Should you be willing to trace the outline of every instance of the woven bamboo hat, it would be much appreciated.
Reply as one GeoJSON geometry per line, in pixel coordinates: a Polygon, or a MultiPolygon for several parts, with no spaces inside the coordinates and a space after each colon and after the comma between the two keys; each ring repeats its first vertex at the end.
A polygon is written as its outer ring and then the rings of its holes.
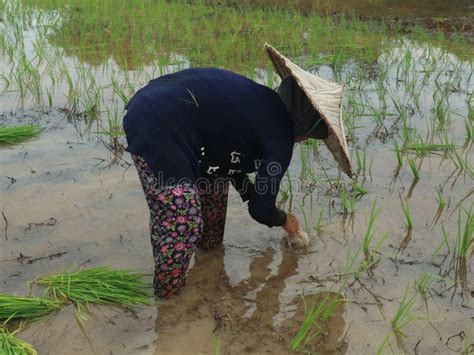
{"type": "Polygon", "coordinates": [[[341,105],[342,99],[342,95],[344,87],[336,83],[331,82],[308,72],[302,69],[280,53],[270,45],[265,42],[265,47],[271,60],[277,72],[282,79],[292,75],[309,100],[315,110],[321,115],[328,127],[329,135],[324,141],[330,151],[343,170],[349,177],[353,177],[353,172],[349,158],[347,143],[345,137],[342,116],[342,109],[341,105]]]}

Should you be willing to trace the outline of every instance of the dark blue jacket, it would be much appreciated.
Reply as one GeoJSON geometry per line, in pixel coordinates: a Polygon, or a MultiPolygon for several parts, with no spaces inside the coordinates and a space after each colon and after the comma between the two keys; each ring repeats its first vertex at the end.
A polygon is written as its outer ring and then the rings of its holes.
{"type": "Polygon", "coordinates": [[[286,214],[275,207],[280,182],[290,163],[294,141],[293,125],[288,111],[276,92],[245,77],[226,70],[210,68],[193,68],[160,77],[151,81],[148,85],[138,91],[126,106],[127,113],[124,117],[123,125],[128,144],[127,150],[144,158],[165,186],[185,182],[196,183],[199,179],[222,177],[230,179],[244,200],[249,200],[249,213],[257,221],[272,227],[286,223],[286,214]],[[255,183],[250,183],[246,174],[257,171],[255,183]]]}

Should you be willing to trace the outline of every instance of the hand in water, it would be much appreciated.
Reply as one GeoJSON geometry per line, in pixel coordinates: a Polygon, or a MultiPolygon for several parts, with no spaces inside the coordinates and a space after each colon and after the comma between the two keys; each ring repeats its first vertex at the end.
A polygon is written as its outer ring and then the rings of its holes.
{"type": "Polygon", "coordinates": [[[287,213],[287,219],[286,223],[282,226],[283,228],[288,234],[292,235],[296,235],[299,231],[299,224],[298,220],[293,214],[289,213],[287,213]]]}

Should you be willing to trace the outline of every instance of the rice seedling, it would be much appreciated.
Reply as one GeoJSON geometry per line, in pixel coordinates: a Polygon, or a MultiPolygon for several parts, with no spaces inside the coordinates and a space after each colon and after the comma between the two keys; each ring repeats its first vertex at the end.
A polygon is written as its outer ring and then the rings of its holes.
{"type": "Polygon", "coordinates": [[[0,354],[5,355],[37,355],[36,350],[32,346],[32,345],[16,337],[16,335],[19,330],[15,331],[11,333],[6,330],[5,328],[0,325],[0,354]]]}
{"type": "Polygon", "coordinates": [[[442,234],[443,242],[446,246],[448,250],[448,255],[451,251],[451,248],[449,240],[449,234],[446,230],[444,224],[441,225],[442,230],[442,234]]]}
{"type": "Polygon", "coordinates": [[[474,129],[473,124],[470,119],[466,118],[464,121],[466,134],[466,140],[471,141],[473,141],[474,139],[474,135],[473,133],[474,129]]]}
{"type": "Polygon", "coordinates": [[[341,192],[341,201],[342,213],[346,215],[347,214],[353,214],[355,211],[355,199],[353,194],[352,193],[348,193],[344,188],[341,192]]]}
{"type": "Polygon", "coordinates": [[[457,227],[457,231],[455,243],[453,261],[455,273],[455,279],[459,281],[463,289],[467,287],[467,258],[473,253],[474,247],[474,218],[472,212],[472,208],[468,211],[463,208],[458,210],[457,227]],[[463,224],[463,221],[462,211],[465,215],[465,220],[463,224]]]}
{"type": "Polygon", "coordinates": [[[401,150],[397,141],[395,139],[393,142],[394,147],[393,149],[396,155],[397,160],[398,164],[398,169],[403,165],[403,161],[401,153],[401,150]]]}
{"type": "Polygon", "coordinates": [[[120,99],[124,105],[127,104],[130,98],[130,94],[125,92],[123,85],[121,85],[114,79],[112,79],[112,83],[113,89],[115,94],[119,96],[120,99]]]}
{"type": "Polygon", "coordinates": [[[443,194],[443,189],[441,185],[440,184],[437,188],[436,186],[436,192],[435,199],[438,205],[438,208],[433,219],[432,226],[434,226],[438,221],[446,205],[446,200],[443,194]]]}
{"type": "Polygon", "coordinates": [[[390,338],[394,336],[397,345],[403,352],[407,351],[404,344],[403,339],[407,337],[404,330],[407,326],[416,321],[424,319],[424,317],[414,311],[414,309],[416,302],[416,295],[409,296],[408,292],[409,288],[407,285],[399,305],[390,322],[391,329],[378,349],[377,354],[381,354],[389,347],[391,347],[390,338]]]}
{"type": "Polygon", "coordinates": [[[354,183],[352,187],[353,187],[353,192],[356,197],[360,197],[368,193],[368,191],[362,186],[356,183],[354,183]]]}
{"type": "Polygon", "coordinates": [[[415,283],[415,288],[422,298],[426,313],[430,313],[428,311],[428,302],[427,298],[426,293],[429,288],[436,279],[436,275],[427,272],[423,272],[420,277],[415,283]]]}
{"type": "Polygon", "coordinates": [[[329,318],[339,306],[347,301],[342,292],[342,287],[339,292],[335,294],[329,292],[322,298],[316,295],[313,300],[314,303],[309,308],[304,297],[303,298],[304,305],[306,316],[302,324],[295,335],[290,344],[289,347],[291,351],[301,350],[319,334],[323,330],[322,325],[317,323],[327,321],[329,318]]]}
{"type": "Polygon", "coordinates": [[[401,204],[405,221],[406,226],[408,230],[411,230],[413,228],[413,224],[410,209],[407,201],[405,204],[402,199],[401,201],[401,204]]]}
{"type": "Polygon", "coordinates": [[[364,254],[365,262],[364,268],[369,271],[372,269],[379,260],[374,257],[375,252],[378,252],[384,243],[387,238],[389,234],[387,233],[379,239],[373,249],[372,246],[375,234],[374,232],[375,220],[381,209],[376,209],[376,200],[372,205],[369,217],[367,221],[367,229],[363,237],[362,242],[362,250],[364,254]]]}
{"type": "MultiPolygon", "coordinates": [[[[306,233],[309,234],[310,232],[310,226],[308,217],[306,213],[306,210],[302,204],[298,201],[298,204],[300,208],[301,213],[303,216],[303,217],[305,228],[306,233]]],[[[310,213],[311,215],[311,212],[310,213]]]]}
{"type": "Polygon", "coordinates": [[[446,200],[444,196],[443,195],[443,190],[441,185],[437,187],[436,188],[436,194],[435,198],[439,209],[443,209],[446,205],[446,200]]]}
{"type": "Polygon", "coordinates": [[[474,177],[474,171],[470,164],[468,155],[465,159],[461,154],[460,154],[456,151],[454,151],[454,155],[451,155],[451,159],[454,164],[459,171],[462,172],[466,172],[470,177],[474,177]]]}
{"type": "Polygon", "coordinates": [[[362,151],[362,155],[357,147],[355,150],[355,155],[357,167],[357,172],[362,172],[365,176],[366,168],[366,158],[367,146],[364,146],[364,148],[362,151]]]}
{"type": "Polygon", "coordinates": [[[85,115],[87,121],[87,125],[89,128],[94,120],[98,119],[100,112],[101,92],[95,83],[88,85],[90,86],[84,93],[79,100],[82,105],[85,115]]]}
{"type": "Polygon", "coordinates": [[[419,172],[419,167],[417,167],[414,161],[409,157],[408,156],[407,160],[409,164],[409,166],[415,181],[419,180],[420,177],[419,172]]]}
{"type": "MultiPolygon", "coordinates": [[[[356,261],[358,257],[362,251],[362,245],[359,245],[359,246],[354,254],[350,248],[348,251],[345,267],[344,266],[345,274],[355,274],[355,278],[357,279],[360,275],[359,271],[360,267],[355,272],[354,266],[356,261]]],[[[366,269],[360,271],[361,273],[362,272],[366,269]]]]}
{"type": "Polygon", "coordinates": [[[445,99],[436,97],[434,98],[435,104],[434,110],[436,121],[437,119],[438,126],[437,124],[436,130],[440,131],[444,129],[445,129],[446,126],[449,118],[449,107],[448,103],[445,102],[445,99]]]}
{"type": "Polygon", "coordinates": [[[14,144],[38,137],[41,132],[44,129],[37,125],[21,125],[23,126],[0,127],[0,144],[14,144]]]}
{"type": "Polygon", "coordinates": [[[404,328],[411,323],[418,320],[423,319],[423,317],[414,313],[413,309],[416,301],[416,297],[414,296],[408,297],[408,284],[397,310],[394,315],[390,323],[393,332],[398,342],[402,344],[402,338],[407,336],[403,332],[404,328]]]}
{"type": "Polygon", "coordinates": [[[322,224],[323,212],[324,212],[323,208],[321,208],[319,213],[318,218],[315,225],[315,230],[319,233],[321,230],[322,224]]]}
{"type": "Polygon", "coordinates": [[[461,213],[461,208],[458,212],[457,227],[457,236],[456,240],[455,249],[457,255],[464,258],[469,257],[473,250],[474,246],[474,217],[472,213],[472,208],[468,211],[463,208],[461,213]],[[466,215],[465,216],[464,228],[462,222],[462,211],[466,215]]]}
{"type": "Polygon", "coordinates": [[[367,222],[367,229],[364,235],[363,240],[363,250],[366,257],[367,259],[369,256],[370,252],[369,248],[374,236],[374,227],[375,221],[377,216],[380,211],[380,209],[376,209],[376,200],[372,205],[368,221],[367,222]]]}
{"type": "Polygon", "coordinates": [[[460,352],[464,355],[468,355],[473,353],[474,351],[474,343],[470,342],[468,339],[468,337],[464,337],[463,344],[462,352],[460,352]]]}
{"type": "Polygon", "coordinates": [[[154,303],[151,298],[151,286],[142,279],[146,275],[131,272],[127,270],[114,270],[104,267],[98,267],[72,272],[64,272],[59,274],[39,278],[33,283],[47,287],[48,292],[57,300],[64,301],[69,301],[76,305],[77,309],[86,308],[91,304],[105,304],[131,306],[139,304],[153,305],[154,303]]]}
{"type": "Polygon", "coordinates": [[[277,203],[277,207],[280,209],[283,209],[286,202],[288,200],[289,196],[288,190],[282,184],[280,187],[279,193],[280,199],[277,203]]]}
{"type": "Polygon", "coordinates": [[[434,152],[441,151],[446,152],[452,150],[456,148],[454,144],[448,143],[425,143],[422,141],[418,141],[418,142],[411,144],[406,144],[403,149],[407,151],[407,150],[411,150],[415,152],[419,156],[423,156],[427,153],[430,152],[434,152]]]}
{"type": "Polygon", "coordinates": [[[29,297],[13,296],[5,294],[0,294],[0,321],[6,323],[19,320],[20,321],[33,322],[43,318],[60,309],[63,303],[59,301],[40,297],[29,297]]]}

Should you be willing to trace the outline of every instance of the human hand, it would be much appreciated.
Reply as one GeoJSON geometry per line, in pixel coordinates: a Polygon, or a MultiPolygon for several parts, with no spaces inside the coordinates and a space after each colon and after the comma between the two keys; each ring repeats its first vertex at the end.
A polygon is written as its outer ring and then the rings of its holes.
{"type": "Polygon", "coordinates": [[[299,231],[299,223],[297,218],[291,213],[287,213],[287,220],[285,224],[281,227],[290,235],[296,235],[299,231]]]}

